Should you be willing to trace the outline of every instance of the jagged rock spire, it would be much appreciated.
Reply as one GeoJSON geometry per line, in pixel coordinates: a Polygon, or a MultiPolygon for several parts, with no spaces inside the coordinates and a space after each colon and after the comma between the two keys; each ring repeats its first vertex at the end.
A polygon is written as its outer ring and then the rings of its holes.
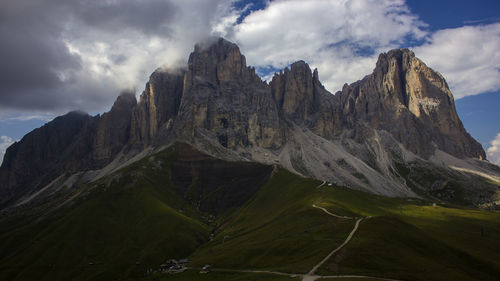
{"type": "MultiPolygon", "coordinates": [[[[296,171],[291,159],[295,157],[314,166],[323,155],[308,155],[294,148],[311,146],[318,138],[327,142],[340,142],[338,150],[349,150],[352,157],[359,157],[358,161],[374,162],[366,156],[376,151],[389,157],[393,147],[401,145],[423,159],[428,159],[439,149],[459,158],[485,158],[485,151],[465,130],[456,112],[453,97],[443,77],[428,67],[408,49],[393,50],[381,55],[372,74],[357,82],[343,87],[342,91],[332,95],[320,84],[318,70],[312,71],[305,61],[298,61],[275,76],[269,85],[260,79],[246,62],[237,45],[220,38],[203,44],[196,45],[185,70],[157,70],[152,74],[138,103],[133,95],[126,94],[119,96],[109,113],[94,117],[78,114],[71,114],[57,118],[41,128],[34,130],[7,150],[0,172],[0,206],[14,202],[24,194],[35,192],[63,173],[99,169],[120,157],[132,157],[147,147],[158,147],[179,140],[197,145],[201,148],[217,146],[213,151],[228,151],[250,160],[263,161],[258,157],[254,158],[252,153],[263,149],[285,153],[282,164],[296,171]],[[297,135],[297,131],[313,133],[314,136],[297,135]],[[375,144],[365,151],[359,148],[371,143],[375,144]],[[385,136],[385,140],[380,140],[379,135],[385,136]]],[[[312,173],[317,177],[330,176],[333,170],[327,165],[312,173]]],[[[388,172],[387,161],[370,165],[388,172]]],[[[386,186],[387,181],[382,180],[378,185],[386,186]]],[[[371,173],[377,173],[372,170],[362,170],[371,173]]],[[[392,177],[389,173],[382,177],[392,177]]]]}

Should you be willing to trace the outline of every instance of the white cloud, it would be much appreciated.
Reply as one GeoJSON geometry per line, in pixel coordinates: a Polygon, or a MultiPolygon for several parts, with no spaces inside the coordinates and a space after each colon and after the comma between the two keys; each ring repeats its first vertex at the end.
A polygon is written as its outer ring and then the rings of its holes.
{"type": "Polygon", "coordinates": [[[13,139],[7,136],[0,136],[0,164],[3,162],[3,158],[6,150],[14,141],[13,139]]]}
{"type": "Polygon", "coordinates": [[[372,71],[379,53],[408,45],[411,39],[424,40],[424,44],[413,48],[418,56],[431,67],[443,74],[456,98],[499,90],[500,86],[500,24],[480,25],[441,30],[431,34],[426,32],[426,25],[410,12],[405,2],[401,0],[386,0],[382,1],[368,0],[333,1],[313,0],[308,1],[294,0],[276,0],[268,3],[264,9],[251,12],[241,23],[236,23],[238,11],[229,10],[225,16],[221,17],[215,27],[219,33],[237,42],[246,56],[248,63],[255,66],[281,68],[299,59],[305,60],[313,67],[318,67],[321,79],[329,90],[334,92],[340,89],[342,85],[360,79],[372,71]]]}
{"type": "Polygon", "coordinates": [[[0,121],[21,121],[38,120],[47,121],[47,122],[55,118],[55,116],[54,115],[44,114],[37,114],[31,115],[25,114],[27,115],[22,115],[14,116],[6,118],[2,118],[1,119],[2,115],[0,115],[0,121]]]}
{"type": "Polygon", "coordinates": [[[33,110],[50,111],[58,114],[77,109],[93,112],[107,111],[120,90],[137,88],[141,92],[152,71],[161,66],[171,67],[184,66],[188,56],[195,43],[211,35],[215,21],[225,15],[236,12],[232,8],[233,0],[149,0],[91,1],[8,0],[0,12],[0,16],[5,22],[5,28],[0,29],[0,35],[8,44],[0,44],[0,56],[7,67],[0,67],[0,116],[6,111],[30,114],[33,110]]]}
{"type": "MultiPolygon", "coordinates": [[[[110,93],[113,99],[118,95],[118,91],[122,89],[136,89],[141,92],[151,72],[160,67],[175,68],[179,66],[185,66],[187,58],[195,43],[209,36],[213,30],[212,26],[216,21],[215,19],[234,12],[231,8],[232,0],[170,0],[175,10],[174,15],[167,15],[170,19],[164,28],[146,33],[139,29],[121,28],[123,29],[109,28],[97,29],[82,25],[81,19],[76,18],[70,23],[65,31],[65,44],[72,53],[78,55],[81,59],[82,68],[78,75],[79,81],[74,84],[75,91],[81,88],[82,84],[95,84],[96,80],[109,89],[99,89],[100,93],[110,93]],[[73,36],[76,32],[77,36],[73,36]]],[[[105,110],[110,105],[106,104],[101,110],[105,110]]],[[[86,102],[82,100],[82,105],[86,102]]]]}
{"type": "MultiPolygon", "coordinates": [[[[44,32],[36,31],[43,47],[55,41],[51,53],[56,57],[71,58],[71,65],[63,67],[56,63],[45,65],[32,75],[15,75],[21,77],[45,77],[39,73],[55,72],[57,83],[48,88],[39,87],[37,83],[10,83],[17,85],[35,85],[25,89],[5,92],[0,108],[0,117],[10,110],[16,113],[31,114],[35,111],[43,113],[60,114],[70,110],[80,109],[95,113],[108,110],[121,88],[135,88],[141,92],[151,72],[159,66],[171,67],[184,66],[193,45],[211,35],[221,35],[239,44],[250,66],[282,68],[301,58],[319,69],[320,79],[331,92],[341,89],[342,85],[360,79],[371,72],[379,53],[406,45],[412,39],[428,39],[427,43],[417,49],[417,54],[432,67],[444,74],[457,97],[500,89],[499,71],[499,24],[446,30],[430,35],[425,31],[426,25],[410,12],[404,0],[283,0],[267,1],[263,9],[253,11],[238,24],[238,19],[252,8],[250,4],[240,10],[234,9],[235,0],[141,0],[64,2],[64,5],[50,1],[9,0],[9,7],[17,7],[11,17],[13,34],[27,34],[19,39],[34,36],[25,32],[39,26],[53,37],[47,38],[44,32]],[[14,28],[26,23],[25,29],[14,28]]],[[[33,46],[34,50],[40,49],[39,45],[28,44],[21,40],[18,46],[33,46]]],[[[29,57],[26,65],[33,65],[33,59],[29,57]]],[[[39,54],[28,48],[26,54],[39,54]]],[[[19,71],[23,74],[27,68],[22,66],[19,71]]],[[[47,60],[53,60],[52,56],[45,55],[47,60]]]]}
{"type": "Polygon", "coordinates": [[[448,82],[453,94],[457,98],[478,94],[486,92],[496,91],[500,89],[500,23],[495,24],[474,26],[466,26],[458,28],[441,30],[434,33],[424,45],[414,48],[416,55],[434,69],[442,73],[448,82]]]}
{"type": "Polygon", "coordinates": [[[500,133],[498,133],[495,139],[491,141],[491,145],[487,150],[487,156],[490,162],[500,166],[500,133]]]}
{"type": "Polygon", "coordinates": [[[422,39],[426,34],[423,29],[424,25],[416,16],[411,13],[403,0],[367,0],[333,1],[312,0],[308,1],[296,0],[280,0],[267,3],[265,9],[251,12],[240,24],[235,22],[234,14],[230,13],[220,21],[226,36],[238,43],[246,56],[249,64],[256,66],[269,66],[281,68],[299,59],[305,60],[313,67],[317,67],[324,85],[332,91],[339,90],[344,83],[360,79],[372,70],[379,53],[397,47],[409,38],[422,39]],[[227,23],[233,19],[232,27],[227,23]]]}

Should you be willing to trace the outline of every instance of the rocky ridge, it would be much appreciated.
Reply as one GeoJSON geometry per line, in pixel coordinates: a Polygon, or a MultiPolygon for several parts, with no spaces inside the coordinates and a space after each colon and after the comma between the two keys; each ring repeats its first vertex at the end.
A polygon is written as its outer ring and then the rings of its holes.
{"type": "Polygon", "coordinates": [[[247,66],[245,58],[236,45],[223,39],[219,39],[209,44],[197,45],[190,56],[186,70],[157,70],[151,76],[138,103],[132,94],[121,94],[108,114],[93,117],[80,113],[69,113],[28,134],[8,149],[0,171],[0,207],[15,206],[24,198],[46,188],[54,179],[86,171],[102,175],[156,150],[178,141],[189,143],[203,151],[221,159],[253,161],[281,165],[294,172],[389,196],[430,196],[449,201],[457,201],[456,189],[466,193],[463,203],[478,205],[492,202],[500,183],[499,169],[485,161],[485,151],[465,130],[456,112],[452,95],[443,77],[428,67],[408,49],[393,50],[380,56],[373,73],[333,94],[329,93],[320,82],[317,70],[312,71],[305,62],[299,61],[275,75],[269,84],[260,79],[253,68],[247,66]],[[477,173],[489,175],[498,182],[485,180],[477,173]]]}

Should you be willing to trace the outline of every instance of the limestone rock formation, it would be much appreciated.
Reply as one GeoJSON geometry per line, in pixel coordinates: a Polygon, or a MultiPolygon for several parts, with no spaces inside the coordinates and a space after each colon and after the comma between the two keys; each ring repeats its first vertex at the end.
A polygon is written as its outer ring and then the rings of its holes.
{"type": "Polygon", "coordinates": [[[132,110],[137,104],[134,93],[123,93],[117,98],[110,111],[102,115],[97,125],[91,148],[92,154],[91,158],[97,162],[97,166],[103,166],[110,162],[122,149],[128,142],[130,131],[132,110]]]}
{"type": "Polygon", "coordinates": [[[132,112],[131,123],[130,143],[142,146],[150,144],[159,131],[160,127],[171,123],[171,119],[176,117],[178,112],[179,107],[183,91],[184,70],[166,71],[158,68],[150,77],[150,81],[146,84],[146,88],[142,94],[139,102],[132,112]]]}
{"type": "Polygon", "coordinates": [[[466,157],[485,159],[485,154],[480,144],[473,139],[465,130],[456,112],[453,97],[444,78],[438,73],[429,68],[408,49],[394,50],[380,56],[373,73],[362,80],[344,87],[341,93],[336,94],[340,97],[340,104],[344,106],[343,113],[349,123],[354,124],[362,120],[372,128],[385,130],[389,132],[408,149],[416,154],[426,158],[433,154],[435,147],[459,158],[466,157]]]}
{"type": "Polygon", "coordinates": [[[92,117],[83,112],[71,112],[63,116],[58,117],[41,127],[32,131],[8,148],[0,170],[0,208],[19,199],[24,196],[32,194],[42,188],[61,175],[69,175],[81,171],[100,169],[112,161],[128,142],[129,138],[132,109],[136,106],[136,100],[134,94],[124,93],[119,96],[110,111],[100,116],[92,117]]]}
{"type": "Polygon", "coordinates": [[[282,145],[283,139],[277,107],[271,96],[269,87],[256,74],[254,69],[246,66],[245,58],[240,52],[236,45],[220,38],[218,41],[208,47],[196,46],[194,52],[190,55],[187,71],[184,78],[184,88],[178,116],[175,123],[176,132],[184,139],[194,142],[199,133],[207,134],[217,139],[222,146],[228,148],[255,146],[278,149],[282,145]]]}
{"type": "MultiPolygon", "coordinates": [[[[308,65],[303,61],[294,62],[290,67],[290,71],[287,67],[284,72],[274,76],[272,81],[270,84],[274,98],[279,107],[282,111],[284,116],[297,122],[301,122],[308,119],[317,112],[319,100],[317,90],[316,88],[319,81],[313,79],[311,71],[308,65]]],[[[317,74],[317,69],[315,73],[317,74]]]]}
{"type": "Polygon", "coordinates": [[[73,152],[84,135],[81,134],[93,123],[93,118],[85,113],[79,112],[71,112],[67,114],[56,118],[42,127],[34,130],[23,137],[21,141],[15,143],[7,149],[0,171],[0,180],[1,184],[0,193],[0,206],[4,206],[19,198],[22,194],[29,193],[34,189],[42,187],[63,172],[64,166],[70,165],[70,162],[75,161],[73,152]]]}
{"type": "Polygon", "coordinates": [[[151,76],[138,103],[133,94],[121,94],[108,113],[92,117],[82,113],[69,113],[28,134],[8,149],[0,171],[0,208],[16,206],[25,198],[42,192],[53,179],[68,177],[77,172],[95,171],[100,176],[142,158],[152,151],[161,149],[177,141],[186,142],[211,155],[228,160],[254,161],[269,164],[277,164],[297,173],[380,194],[392,196],[433,196],[451,201],[457,201],[454,189],[468,195],[460,201],[476,205],[491,201],[499,191],[495,181],[500,185],[500,171],[485,161],[485,151],[465,130],[456,112],[453,97],[443,77],[428,67],[408,49],[394,50],[380,55],[373,73],[333,94],[329,93],[321,83],[317,69],[312,71],[305,61],[299,61],[274,76],[269,84],[260,79],[253,68],[248,66],[237,45],[220,38],[196,46],[190,56],[186,69],[158,69],[151,76]]]}

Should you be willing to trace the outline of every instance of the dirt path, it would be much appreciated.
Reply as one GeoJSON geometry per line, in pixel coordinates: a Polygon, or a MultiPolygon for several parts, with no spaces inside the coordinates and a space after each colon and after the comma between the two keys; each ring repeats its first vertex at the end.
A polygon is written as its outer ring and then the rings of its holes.
{"type": "Polygon", "coordinates": [[[353,229],[346,239],[342,244],[327,255],[322,261],[312,268],[310,272],[306,275],[314,275],[317,269],[323,265],[329,258],[343,247],[350,241],[354,234],[357,230],[359,226],[359,224],[363,219],[364,218],[359,218],[356,222],[354,227],[353,229]]]}
{"type": "Polygon", "coordinates": [[[312,207],[323,210],[326,213],[331,216],[342,219],[354,219],[353,217],[343,216],[339,216],[341,215],[334,214],[325,209],[325,208],[317,206],[316,204],[313,204],[312,207]]]}
{"type": "MultiPolygon", "coordinates": [[[[330,212],[324,208],[322,207],[317,206],[316,204],[321,202],[321,200],[312,205],[312,207],[323,210],[326,213],[331,216],[343,219],[354,219],[353,217],[343,216],[337,215],[330,212]]],[[[325,185],[326,181],[323,181],[321,184],[316,187],[318,189],[325,185]]]]}
{"type": "MultiPolygon", "coordinates": [[[[329,276],[313,275],[305,274],[307,275],[299,274],[295,274],[275,271],[259,270],[246,270],[230,269],[214,268],[210,271],[217,272],[243,273],[267,274],[282,276],[286,276],[291,278],[295,278],[299,277],[302,278],[302,281],[314,281],[320,279],[351,278],[360,278],[377,280],[394,281],[401,281],[401,280],[377,277],[358,275],[335,275],[329,276]]],[[[193,268],[189,267],[186,269],[193,270],[201,270],[201,268],[193,268]]]]}
{"type": "Polygon", "coordinates": [[[378,277],[367,276],[359,275],[334,275],[332,276],[320,276],[319,280],[320,279],[327,278],[331,279],[338,278],[355,278],[372,279],[376,280],[395,281],[402,281],[397,279],[393,279],[378,277]]]}
{"type": "MultiPolygon", "coordinates": [[[[287,276],[292,278],[301,277],[303,281],[314,281],[318,279],[335,278],[361,278],[378,280],[393,281],[400,281],[400,280],[377,277],[357,275],[333,275],[329,276],[315,275],[315,272],[328,260],[337,252],[341,249],[350,241],[357,230],[361,221],[365,219],[368,219],[372,217],[368,217],[364,218],[357,218],[354,227],[342,244],[332,251],[322,260],[316,265],[306,274],[295,274],[276,271],[260,270],[245,270],[231,269],[213,268],[212,271],[221,272],[249,273],[268,274],[283,276],[287,276]]],[[[342,219],[356,219],[355,217],[342,216],[332,213],[322,207],[317,206],[316,203],[311,206],[318,209],[323,211],[327,214],[334,217],[342,219]]],[[[319,188],[325,185],[326,181],[324,181],[315,188],[319,188]]],[[[192,269],[197,269],[195,268],[189,268],[192,269]]]]}
{"type": "MultiPolygon", "coordinates": [[[[214,268],[210,271],[219,272],[244,273],[268,274],[272,275],[285,276],[292,278],[301,277],[303,281],[313,281],[319,279],[324,279],[331,278],[329,279],[342,278],[361,278],[378,280],[393,281],[400,281],[400,280],[377,277],[358,275],[334,275],[330,276],[312,275],[295,274],[275,271],[259,270],[244,270],[232,269],[214,268]]],[[[195,268],[189,267],[186,269],[193,270],[201,270],[201,268],[195,268]]]]}
{"type": "Polygon", "coordinates": [[[211,271],[222,272],[227,272],[246,273],[253,273],[268,274],[292,277],[303,276],[299,274],[295,274],[280,272],[276,271],[258,270],[245,270],[229,269],[213,268],[215,269],[211,269],[211,271]]]}
{"type": "MultiPolygon", "coordinates": [[[[342,244],[332,251],[322,260],[316,265],[305,275],[303,275],[302,281],[312,281],[325,277],[321,276],[315,275],[315,273],[319,267],[320,267],[328,260],[337,252],[345,246],[351,239],[359,227],[359,223],[364,219],[362,218],[358,218],[353,229],[347,237],[342,244]]],[[[317,206],[316,203],[311,206],[318,209],[323,211],[327,214],[334,217],[342,219],[354,219],[353,217],[343,216],[338,215],[330,212],[326,209],[322,207],[317,206]]],[[[325,184],[325,181],[317,187],[318,189],[325,184]]]]}
{"type": "Polygon", "coordinates": [[[324,180],[321,184],[316,187],[317,188],[319,189],[321,187],[327,182],[325,181],[324,180]]]}

